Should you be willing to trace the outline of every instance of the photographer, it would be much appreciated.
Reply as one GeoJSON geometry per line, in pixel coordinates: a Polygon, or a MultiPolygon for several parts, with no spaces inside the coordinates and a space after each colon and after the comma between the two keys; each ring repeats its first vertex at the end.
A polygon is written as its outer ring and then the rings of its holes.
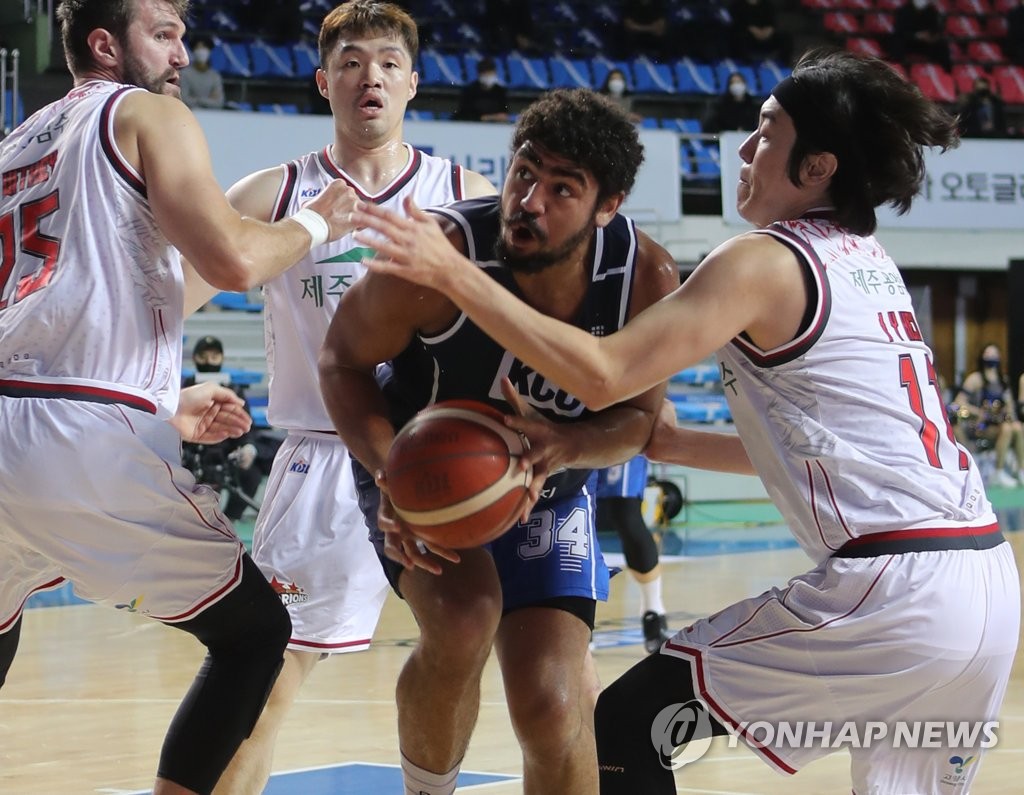
{"type": "MultiPolygon", "coordinates": [[[[242,436],[212,445],[182,443],[183,465],[191,471],[199,482],[209,485],[219,491],[228,490],[228,499],[223,513],[233,522],[238,522],[247,507],[257,508],[253,500],[264,475],[257,462],[257,449],[252,431],[242,436]]],[[[207,335],[198,340],[193,350],[192,357],[196,373],[183,379],[183,387],[212,380],[230,388],[245,400],[244,387],[230,382],[230,376],[222,371],[224,357],[223,346],[219,338],[207,335]]]]}

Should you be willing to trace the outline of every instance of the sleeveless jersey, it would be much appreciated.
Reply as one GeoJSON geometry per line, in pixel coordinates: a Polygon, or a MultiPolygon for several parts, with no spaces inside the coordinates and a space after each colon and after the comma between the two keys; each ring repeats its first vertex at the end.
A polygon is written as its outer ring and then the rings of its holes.
{"type": "Polygon", "coordinates": [[[724,390],[750,458],[799,543],[813,559],[821,562],[850,539],[875,533],[926,528],[959,528],[986,525],[995,521],[979,472],[968,453],[955,441],[938,384],[933,355],[921,336],[909,295],[897,267],[874,238],[851,235],[828,220],[806,219],[774,224],[758,233],[769,234],[789,246],[804,264],[818,293],[802,332],[790,343],[765,352],[739,336],[719,352],[724,390]]]}
{"type": "MultiPolygon", "coordinates": [[[[501,393],[501,380],[507,376],[520,395],[543,415],[555,422],[573,422],[592,415],[579,399],[528,367],[484,333],[463,312],[444,332],[418,336],[379,376],[397,428],[404,424],[415,412],[434,402],[456,398],[474,398],[507,412],[508,406],[501,393]]],[[[574,324],[596,336],[607,335],[619,329],[627,320],[637,255],[637,236],[632,220],[617,214],[608,226],[596,229],[593,261],[590,266],[591,282],[574,324]]],[[[494,249],[499,235],[500,196],[491,196],[459,202],[433,210],[458,224],[465,236],[466,256],[512,293],[522,298],[511,271],[495,259],[494,249]]],[[[590,471],[569,471],[549,477],[545,484],[544,501],[566,497],[583,485],[590,471]]]]}
{"type": "Polygon", "coordinates": [[[149,207],[143,178],[119,154],[114,139],[114,117],[118,104],[128,92],[143,89],[94,80],[72,90],[67,96],[37,112],[0,144],[0,246],[0,385],[7,393],[28,396],[75,397],[92,401],[125,403],[165,418],[175,413],[179,394],[183,324],[183,279],[179,255],[161,233],[149,207]]]}
{"type": "MultiPolygon", "coordinates": [[[[350,234],[315,248],[297,264],[265,285],[265,332],[268,357],[269,391],[268,420],[273,426],[291,430],[331,431],[333,426],[321,398],[317,360],[319,350],[343,292],[366,272],[360,260],[373,254],[372,250],[356,242],[350,234]]],[[[461,199],[464,194],[463,170],[446,159],[430,156],[406,144],[408,164],[379,194],[369,195],[333,161],[329,147],[283,165],[285,178],[275,203],[274,221],[293,214],[322,191],[333,180],[342,179],[351,185],[363,200],[401,212],[403,199],[410,194],[420,208],[461,199]]]]}

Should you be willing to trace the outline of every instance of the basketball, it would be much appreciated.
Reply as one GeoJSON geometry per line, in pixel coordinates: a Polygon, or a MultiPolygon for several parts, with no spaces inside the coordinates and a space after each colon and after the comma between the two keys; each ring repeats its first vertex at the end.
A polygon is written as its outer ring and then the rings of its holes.
{"type": "Polygon", "coordinates": [[[415,534],[427,542],[454,549],[477,547],[496,539],[513,524],[526,502],[532,471],[520,469],[520,458],[529,445],[522,436],[504,425],[501,412],[481,402],[466,400],[440,402],[421,411],[397,434],[390,448],[385,471],[390,498],[396,512],[415,534]]]}

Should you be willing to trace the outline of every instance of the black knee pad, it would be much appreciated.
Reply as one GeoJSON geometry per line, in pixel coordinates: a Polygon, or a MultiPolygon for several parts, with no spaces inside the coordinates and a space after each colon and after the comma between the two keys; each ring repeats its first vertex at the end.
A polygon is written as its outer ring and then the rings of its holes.
{"type": "Polygon", "coordinates": [[[279,598],[247,554],[243,560],[243,579],[232,592],[194,619],[175,626],[192,634],[207,646],[208,654],[170,727],[162,750],[158,775],[200,793],[210,793],[239,745],[252,732],[283,663],[283,657],[291,632],[290,618],[279,598]]]}
{"type": "Polygon", "coordinates": [[[7,675],[17,651],[22,623],[22,616],[19,616],[17,622],[7,631],[0,635],[0,688],[4,685],[7,675]]]}
{"type": "Polygon", "coordinates": [[[658,548],[653,536],[643,520],[641,499],[629,497],[602,498],[598,503],[598,527],[603,529],[607,527],[614,529],[622,541],[623,551],[627,566],[634,571],[645,574],[655,568],[658,563],[658,548]]]}
{"type": "Polygon", "coordinates": [[[675,795],[675,788],[671,750],[678,741],[688,742],[728,733],[696,700],[690,667],[688,661],[662,654],[652,654],[633,667],[600,694],[595,711],[595,728],[599,765],[600,795],[675,795]],[[661,747],[656,747],[652,737],[657,725],[665,731],[661,747]],[[700,717],[683,725],[673,722],[673,718],[684,713],[688,717],[700,717]],[[663,714],[664,709],[678,704],[678,709],[663,714]]]}

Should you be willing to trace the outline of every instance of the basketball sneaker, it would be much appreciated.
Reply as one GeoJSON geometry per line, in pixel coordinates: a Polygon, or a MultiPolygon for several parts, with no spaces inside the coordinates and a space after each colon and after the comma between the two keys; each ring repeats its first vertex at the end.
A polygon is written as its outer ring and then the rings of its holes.
{"type": "Polygon", "coordinates": [[[666,615],[647,610],[642,617],[642,624],[645,650],[649,653],[655,653],[661,648],[662,644],[672,636],[668,633],[666,615]]]}

